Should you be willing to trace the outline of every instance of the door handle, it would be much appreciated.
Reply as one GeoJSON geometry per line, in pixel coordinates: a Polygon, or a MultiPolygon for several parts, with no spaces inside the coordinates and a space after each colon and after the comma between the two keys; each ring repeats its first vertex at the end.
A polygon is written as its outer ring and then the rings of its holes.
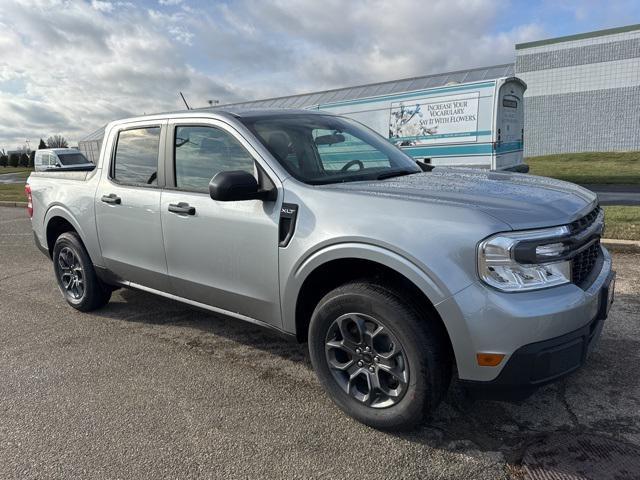
{"type": "Polygon", "coordinates": [[[192,206],[185,202],[181,202],[177,204],[169,204],[168,210],[171,212],[180,214],[195,215],[196,211],[196,208],[192,206]]]}
{"type": "Polygon", "coordinates": [[[121,198],[119,197],[115,194],[111,193],[111,194],[102,196],[101,199],[102,202],[110,204],[121,204],[121,198]]]}

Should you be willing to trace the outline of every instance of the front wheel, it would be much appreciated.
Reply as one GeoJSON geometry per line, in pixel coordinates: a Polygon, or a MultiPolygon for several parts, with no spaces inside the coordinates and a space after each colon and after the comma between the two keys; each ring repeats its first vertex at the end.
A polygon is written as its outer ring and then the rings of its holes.
{"type": "Polygon", "coordinates": [[[53,260],[56,279],[61,292],[70,305],[80,311],[89,311],[97,309],[108,303],[112,290],[101,282],[97,276],[95,270],[88,254],[77,234],[70,232],[65,232],[58,237],[53,248],[53,260]]]}
{"type": "Polygon", "coordinates": [[[341,286],[330,292],[319,302],[312,316],[309,332],[309,345],[311,360],[320,381],[336,404],[344,411],[358,420],[375,428],[401,430],[418,427],[441,400],[446,392],[451,374],[451,364],[442,333],[431,318],[411,302],[404,299],[396,292],[383,286],[365,282],[355,282],[341,286]]]}

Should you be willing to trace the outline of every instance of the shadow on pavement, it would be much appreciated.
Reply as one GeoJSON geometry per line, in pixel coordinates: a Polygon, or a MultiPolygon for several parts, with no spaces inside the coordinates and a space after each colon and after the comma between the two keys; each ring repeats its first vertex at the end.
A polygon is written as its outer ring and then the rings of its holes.
{"type": "Polygon", "coordinates": [[[128,322],[178,327],[191,332],[184,335],[185,345],[191,348],[197,348],[205,352],[212,351],[214,345],[223,346],[229,342],[233,342],[290,360],[301,362],[306,368],[312,369],[305,344],[298,344],[293,337],[289,339],[275,331],[233,318],[215,314],[152,294],[135,290],[122,289],[115,292],[111,301],[106,308],[94,313],[99,316],[128,322]]]}
{"type": "MultiPolygon", "coordinates": [[[[560,382],[544,387],[526,400],[514,403],[473,399],[454,381],[445,400],[426,424],[418,430],[407,434],[394,434],[405,440],[451,451],[478,452],[494,452],[506,460],[510,474],[515,478],[640,478],[640,451],[628,438],[640,440],[640,399],[633,393],[640,383],[640,371],[632,365],[640,365],[640,339],[610,335],[611,321],[607,320],[603,337],[584,368],[560,382]]],[[[98,316],[132,324],[162,325],[168,329],[156,329],[156,334],[166,340],[196,349],[205,354],[217,354],[242,347],[243,351],[236,355],[239,360],[249,355],[256,357],[255,350],[297,363],[294,367],[312,370],[306,344],[300,345],[269,330],[234,319],[212,314],[143,292],[124,289],[114,293],[113,301],[105,309],[95,312],[98,316]]],[[[636,295],[618,295],[616,315],[625,316],[639,307],[636,295]]]]}

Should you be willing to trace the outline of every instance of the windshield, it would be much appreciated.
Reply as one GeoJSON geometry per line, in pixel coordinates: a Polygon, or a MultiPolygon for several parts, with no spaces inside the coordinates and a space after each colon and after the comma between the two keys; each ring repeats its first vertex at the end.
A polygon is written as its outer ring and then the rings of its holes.
{"type": "Polygon", "coordinates": [[[72,153],[56,153],[59,159],[61,164],[65,166],[72,165],[81,165],[89,163],[87,159],[83,154],[78,152],[72,153]]]}
{"type": "Polygon", "coordinates": [[[299,180],[311,184],[322,184],[387,178],[421,172],[421,170],[412,159],[376,133],[356,122],[342,117],[313,114],[294,114],[240,119],[257,137],[286,170],[299,180]]]}

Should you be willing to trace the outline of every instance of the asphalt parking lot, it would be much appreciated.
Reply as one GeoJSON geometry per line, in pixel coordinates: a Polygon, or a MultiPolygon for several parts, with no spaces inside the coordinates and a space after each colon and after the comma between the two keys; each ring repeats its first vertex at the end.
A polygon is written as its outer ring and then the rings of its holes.
{"type": "Polygon", "coordinates": [[[34,247],[25,209],[0,208],[0,478],[412,478],[433,479],[560,478],[640,478],[640,256],[618,254],[613,257],[618,274],[617,297],[598,348],[581,371],[517,404],[470,399],[455,385],[428,425],[411,434],[382,433],[361,425],[342,414],[324,394],[312,372],[306,349],[260,328],[205,313],[142,292],[119,290],[105,309],[91,314],[81,314],[67,306],[56,287],[50,262],[34,247]]]}

